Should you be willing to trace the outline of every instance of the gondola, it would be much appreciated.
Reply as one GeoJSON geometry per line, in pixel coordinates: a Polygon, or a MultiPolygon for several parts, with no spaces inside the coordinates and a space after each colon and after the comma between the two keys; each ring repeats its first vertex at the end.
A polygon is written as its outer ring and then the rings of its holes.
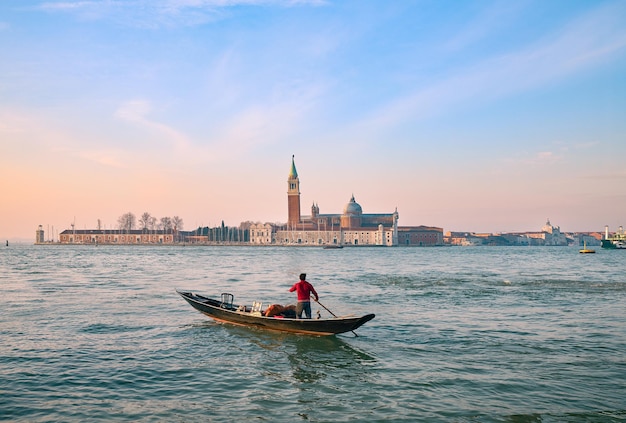
{"type": "Polygon", "coordinates": [[[234,295],[227,293],[222,293],[220,299],[213,299],[192,292],[177,290],[175,291],[180,295],[195,309],[217,321],[222,322],[271,330],[314,335],[333,335],[353,331],[374,318],[376,314],[367,314],[361,317],[351,316],[342,316],[329,318],[297,319],[287,312],[270,316],[266,312],[270,309],[263,310],[261,303],[256,302],[251,306],[233,304],[234,295]]]}

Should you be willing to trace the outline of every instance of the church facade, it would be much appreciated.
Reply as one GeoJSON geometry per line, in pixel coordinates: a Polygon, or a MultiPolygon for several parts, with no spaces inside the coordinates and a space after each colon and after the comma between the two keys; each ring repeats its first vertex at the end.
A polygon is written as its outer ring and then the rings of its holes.
{"type": "Polygon", "coordinates": [[[280,226],[267,223],[252,225],[250,229],[250,243],[258,245],[264,244],[292,246],[387,246],[410,245],[441,245],[443,241],[443,230],[439,228],[419,227],[398,227],[399,215],[397,209],[391,213],[371,214],[363,213],[361,205],[357,203],[353,195],[345,206],[341,214],[322,214],[317,204],[311,205],[311,215],[301,215],[300,188],[300,182],[293,156],[288,179],[287,203],[288,217],[286,225],[280,226]]]}

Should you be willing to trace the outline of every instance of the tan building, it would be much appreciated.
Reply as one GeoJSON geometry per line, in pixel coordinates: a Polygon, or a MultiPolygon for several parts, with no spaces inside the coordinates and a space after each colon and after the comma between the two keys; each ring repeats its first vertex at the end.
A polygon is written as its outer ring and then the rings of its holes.
{"type": "Polygon", "coordinates": [[[37,230],[36,231],[35,243],[37,244],[41,244],[45,242],[44,230],[43,229],[42,225],[39,225],[37,230]]]}
{"type": "Polygon", "coordinates": [[[59,242],[62,244],[154,244],[174,244],[175,235],[171,231],[155,230],[99,230],[89,229],[81,230],[69,229],[62,232],[59,236],[59,242]]]}
{"type": "Polygon", "coordinates": [[[275,230],[274,225],[267,223],[263,224],[255,224],[251,225],[250,230],[250,243],[259,245],[266,244],[268,245],[273,243],[273,234],[275,230]]]}

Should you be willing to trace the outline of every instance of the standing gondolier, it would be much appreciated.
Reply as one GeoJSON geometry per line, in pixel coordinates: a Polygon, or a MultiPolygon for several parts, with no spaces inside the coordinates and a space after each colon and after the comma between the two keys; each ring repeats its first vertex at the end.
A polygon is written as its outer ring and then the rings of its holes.
{"type": "Polygon", "coordinates": [[[310,283],[306,281],[306,275],[307,274],[303,273],[299,275],[300,281],[294,284],[289,290],[291,292],[296,291],[297,295],[296,318],[301,319],[304,310],[305,318],[311,319],[311,309],[310,298],[311,292],[314,296],[315,301],[318,301],[319,298],[317,293],[314,288],[310,283]]]}

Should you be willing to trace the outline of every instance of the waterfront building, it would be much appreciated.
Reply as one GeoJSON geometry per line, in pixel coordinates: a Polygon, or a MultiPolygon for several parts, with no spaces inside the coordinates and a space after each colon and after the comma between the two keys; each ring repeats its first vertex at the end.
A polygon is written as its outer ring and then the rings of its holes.
{"type": "Polygon", "coordinates": [[[275,225],[268,223],[262,224],[258,223],[256,224],[252,224],[250,228],[250,243],[260,245],[268,245],[273,243],[273,235],[275,231],[275,225]]]}
{"type": "Polygon", "coordinates": [[[575,242],[573,237],[561,232],[559,226],[553,226],[548,218],[546,224],[540,229],[542,231],[501,233],[496,234],[467,232],[447,232],[444,241],[446,244],[464,246],[489,245],[509,245],[528,246],[532,245],[549,246],[566,246],[575,242]]]}
{"type": "Polygon", "coordinates": [[[171,230],[166,231],[162,230],[110,230],[88,229],[81,230],[73,229],[69,229],[63,231],[59,236],[59,242],[62,244],[154,244],[174,244],[177,235],[171,230]]]}
{"type": "Polygon", "coordinates": [[[532,232],[528,233],[529,237],[534,239],[538,245],[555,246],[568,246],[568,241],[566,235],[560,231],[560,227],[552,225],[549,219],[547,219],[546,224],[542,227],[540,232],[532,232]]]}
{"type": "Polygon", "coordinates": [[[286,225],[256,224],[250,226],[250,243],[258,245],[265,244],[315,246],[358,246],[441,245],[443,241],[443,230],[439,228],[420,226],[414,227],[408,226],[398,227],[399,214],[396,208],[394,212],[373,214],[365,213],[353,194],[341,213],[331,214],[320,213],[319,204],[312,203],[310,215],[301,215],[301,202],[300,181],[293,156],[291,166],[288,176],[287,205],[288,216],[286,225]]]}
{"type": "Polygon", "coordinates": [[[443,244],[443,228],[423,226],[398,226],[398,245],[415,246],[434,246],[443,244]]]}
{"type": "Polygon", "coordinates": [[[42,225],[39,225],[37,231],[36,229],[36,234],[35,243],[37,244],[41,244],[45,242],[45,236],[44,231],[42,225]]]}

